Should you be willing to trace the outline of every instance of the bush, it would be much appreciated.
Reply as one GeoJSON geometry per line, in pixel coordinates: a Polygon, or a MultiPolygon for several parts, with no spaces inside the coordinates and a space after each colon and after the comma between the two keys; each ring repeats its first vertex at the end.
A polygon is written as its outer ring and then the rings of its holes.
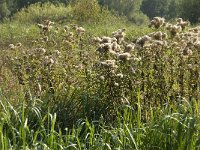
{"type": "Polygon", "coordinates": [[[0,21],[4,19],[4,17],[7,17],[10,13],[10,12],[7,7],[6,2],[0,2],[0,21]]]}
{"type": "Polygon", "coordinates": [[[22,10],[18,12],[13,16],[13,20],[15,20],[21,23],[37,23],[42,21],[46,19],[61,22],[59,21],[70,20],[71,12],[72,9],[70,5],[67,6],[67,7],[62,4],[55,5],[51,3],[46,3],[44,4],[38,3],[30,5],[28,8],[23,8],[22,10]]]}
{"type": "Polygon", "coordinates": [[[90,22],[94,22],[98,21],[99,17],[99,16],[101,9],[97,1],[98,0],[78,0],[75,4],[73,10],[74,17],[79,21],[90,22]]]}
{"type": "Polygon", "coordinates": [[[140,12],[138,13],[133,13],[133,14],[129,16],[129,20],[135,23],[136,25],[147,24],[149,20],[147,16],[144,14],[140,12]]]}

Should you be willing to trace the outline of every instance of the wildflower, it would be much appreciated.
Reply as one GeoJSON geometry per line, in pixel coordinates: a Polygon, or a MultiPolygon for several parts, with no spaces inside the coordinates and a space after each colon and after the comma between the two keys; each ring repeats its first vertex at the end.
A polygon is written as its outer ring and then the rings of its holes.
{"type": "Polygon", "coordinates": [[[45,21],[45,25],[43,24],[37,24],[37,25],[41,30],[42,28],[41,34],[42,32],[45,36],[49,30],[50,31],[51,28],[52,30],[52,24],[53,26],[54,22],[52,22],[49,20],[45,20],[44,23],[45,21]]]}
{"type": "Polygon", "coordinates": [[[151,37],[157,40],[162,40],[167,38],[167,34],[165,33],[163,33],[160,31],[156,32],[154,32],[149,35],[151,37]]]}
{"type": "Polygon", "coordinates": [[[45,36],[43,39],[44,42],[48,42],[49,41],[48,36],[45,36]]]}
{"type": "Polygon", "coordinates": [[[102,39],[98,37],[95,37],[91,40],[93,40],[93,42],[97,43],[101,43],[102,41],[102,39]]]}
{"type": "Polygon", "coordinates": [[[107,43],[103,43],[105,44],[100,44],[100,47],[96,50],[101,53],[109,52],[111,49],[111,44],[107,43]]]}
{"type": "Polygon", "coordinates": [[[45,56],[44,59],[46,64],[48,62],[49,58],[49,56],[45,56]]]}
{"type": "Polygon", "coordinates": [[[78,27],[77,25],[73,25],[75,26],[73,27],[76,31],[78,35],[81,35],[85,33],[85,29],[82,27],[78,27]]]}
{"type": "Polygon", "coordinates": [[[107,61],[100,62],[100,64],[102,67],[111,68],[116,68],[117,66],[115,64],[115,60],[105,60],[107,61]]]}
{"type": "Polygon", "coordinates": [[[116,77],[123,78],[124,77],[122,73],[120,73],[116,75],[116,77]]]}
{"type": "Polygon", "coordinates": [[[119,53],[118,58],[119,60],[124,61],[129,60],[131,56],[130,53],[126,53],[128,52],[120,54],[119,53]]]}
{"type": "Polygon", "coordinates": [[[152,27],[153,26],[157,29],[163,26],[165,26],[166,22],[165,24],[165,19],[160,17],[154,17],[152,21],[151,19],[151,23],[150,21],[149,27],[152,27]]]}
{"type": "Polygon", "coordinates": [[[119,83],[115,82],[114,85],[118,87],[119,85],[119,83]]]}
{"type": "Polygon", "coordinates": [[[136,44],[139,44],[142,48],[146,42],[152,40],[150,39],[152,38],[147,35],[144,36],[137,39],[136,44]]]}
{"type": "Polygon", "coordinates": [[[111,45],[112,50],[116,52],[120,52],[121,51],[121,47],[120,46],[117,42],[113,42],[111,45]]]}
{"type": "Polygon", "coordinates": [[[117,40],[114,36],[111,40],[113,41],[111,42],[117,42],[117,40]]]}
{"type": "Polygon", "coordinates": [[[61,52],[59,50],[55,50],[54,52],[56,55],[60,55],[61,52]]]}
{"type": "Polygon", "coordinates": [[[69,30],[69,26],[65,25],[64,27],[65,31],[69,30]]]}
{"type": "Polygon", "coordinates": [[[177,25],[173,25],[167,28],[170,32],[172,36],[174,36],[181,32],[182,30],[181,26],[177,25]]]}
{"type": "Polygon", "coordinates": [[[137,61],[141,61],[141,57],[134,57],[134,60],[137,61]]]}
{"type": "Polygon", "coordinates": [[[50,64],[54,64],[55,61],[51,58],[50,57],[49,62],[50,64]]]}
{"type": "Polygon", "coordinates": [[[178,18],[177,21],[177,25],[180,26],[181,26],[182,30],[184,30],[186,26],[190,25],[189,24],[189,22],[187,21],[183,21],[183,19],[182,18],[178,18]]]}
{"type": "Polygon", "coordinates": [[[182,51],[182,55],[185,56],[193,55],[192,54],[193,52],[192,51],[187,45],[182,51]]]}
{"type": "Polygon", "coordinates": [[[100,76],[101,81],[102,80],[105,80],[105,77],[104,76],[100,76]]]}
{"type": "Polygon", "coordinates": [[[188,64],[188,68],[191,69],[193,68],[193,65],[192,64],[188,64]]]}
{"type": "Polygon", "coordinates": [[[112,50],[111,50],[109,50],[109,53],[114,56],[118,54],[114,51],[112,50]]]}
{"type": "Polygon", "coordinates": [[[37,40],[34,40],[31,42],[33,45],[37,43],[37,40]]]}
{"type": "Polygon", "coordinates": [[[100,42],[105,43],[111,43],[112,39],[112,38],[104,36],[102,37],[102,41],[100,42]]]}
{"type": "Polygon", "coordinates": [[[17,47],[21,47],[23,45],[21,43],[17,43],[16,45],[17,47]]]}
{"type": "Polygon", "coordinates": [[[37,24],[38,27],[42,29],[44,28],[44,25],[42,24],[37,24]]]}
{"type": "Polygon", "coordinates": [[[115,60],[107,60],[105,61],[110,68],[115,68],[116,67],[115,64],[115,60]]]}
{"type": "Polygon", "coordinates": [[[167,42],[165,41],[158,40],[154,40],[153,43],[154,46],[167,46],[167,42]]]}
{"type": "Polygon", "coordinates": [[[125,46],[125,48],[124,52],[129,52],[133,50],[135,46],[136,45],[130,44],[129,44],[125,46]]]}
{"type": "Polygon", "coordinates": [[[56,24],[55,23],[47,19],[48,20],[44,20],[44,23],[48,26],[56,24]]]}
{"type": "Polygon", "coordinates": [[[200,41],[196,41],[194,44],[195,49],[196,48],[200,48],[200,41]]]}
{"type": "Polygon", "coordinates": [[[120,44],[122,43],[123,40],[124,42],[124,38],[126,34],[125,35],[125,30],[127,29],[123,28],[124,29],[117,29],[119,30],[112,33],[113,37],[117,39],[117,43],[120,44]]]}
{"type": "Polygon", "coordinates": [[[9,48],[13,50],[14,48],[15,50],[15,45],[13,44],[9,44],[9,48]]]}

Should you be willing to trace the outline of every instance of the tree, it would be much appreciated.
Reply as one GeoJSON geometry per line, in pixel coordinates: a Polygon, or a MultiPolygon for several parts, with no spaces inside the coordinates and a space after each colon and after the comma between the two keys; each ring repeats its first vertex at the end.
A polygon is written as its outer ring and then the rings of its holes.
{"type": "Polygon", "coordinates": [[[199,21],[200,17],[200,0],[181,0],[179,6],[179,13],[180,17],[182,17],[189,20],[190,22],[195,23],[199,22],[200,20],[199,21]]]}
{"type": "Polygon", "coordinates": [[[141,7],[142,0],[99,0],[99,2],[101,5],[108,6],[108,8],[116,11],[121,15],[127,15],[131,12],[136,12],[140,10],[140,5],[141,7]]]}
{"type": "Polygon", "coordinates": [[[174,0],[144,0],[141,7],[142,12],[148,16],[150,18],[152,18],[156,16],[160,16],[162,17],[169,18],[169,14],[168,16],[170,2],[174,0]]]}
{"type": "Polygon", "coordinates": [[[3,18],[8,16],[10,13],[9,8],[8,10],[7,4],[5,0],[0,0],[0,20],[3,20],[3,18]]]}
{"type": "Polygon", "coordinates": [[[99,0],[100,5],[106,6],[111,10],[112,10],[116,11],[119,15],[123,15],[127,17],[130,20],[136,23],[137,24],[141,24],[147,21],[148,20],[147,16],[143,14],[140,10],[141,4],[142,4],[142,0],[99,0]]]}
{"type": "Polygon", "coordinates": [[[169,18],[173,18],[177,17],[178,13],[178,1],[176,0],[171,0],[170,4],[169,2],[168,14],[169,18]]]}

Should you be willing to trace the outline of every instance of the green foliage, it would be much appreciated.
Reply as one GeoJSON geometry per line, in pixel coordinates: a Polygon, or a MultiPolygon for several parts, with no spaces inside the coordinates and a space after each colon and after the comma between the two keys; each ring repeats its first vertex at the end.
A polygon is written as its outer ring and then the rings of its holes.
{"type": "Polygon", "coordinates": [[[149,22],[149,18],[144,14],[141,12],[137,13],[134,13],[129,15],[129,20],[131,21],[137,25],[144,25],[148,23],[149,22]]]}
{"type": "Polygon", "coordinates": [[[23,9],[21,8],[27,7],[32,4],[39,3],[47,3],[60,4],[58,3],[63,4],[69,4],[71,0],[18,0],[14,3],[16,3],[18,9],[23,9]]]}
{"type": "Polygon", "coordinates": [[[55,5],[51,3],[46,3],[44,4],[38,3],[34,4],[33,4],[26,8],[24,8],[20,11],[13,15],[15,16],[11,17],[14,18],[12,19],[21,23],[27,24],[34,23],[41,23],[43,20],[48,19],[60,22],[64,22],[70,20],[71,18],[71,13],[72,9],[70,5],[66,6],[62,4],[55,5]]]}
{"type": "Polygon", "coordinates": [[[197,23],[199,18],[199,15],[200,13],[198,8],[200,7],[199,4],[200,6],[199,0],[194,0],[190,1],[186,0],[144,0],[142,4],[141,11],[149,17],[152,18],[156,16],[160,16],[164,17],[168,19],[172,19],[178,16],[189,20],[193,23],[197,23]]]}
{"type": "Polygon", "coordinates": [[[140,8],[142,1],[140,0],[133,1],[127,0],[122,1],[118,0],[106,0],[102,1],[103,2],[99,1],[104,5],[107,5],[110,9],[114,9],[115,10],[121,15],[128,15],[129,13],[136,12],[140,10],[140,8]]]}
{"type": "Polygon", "coordinates": [[[98,22],[99,20],[101,9],[97,1],[98,0],[78,0],[74,5],[73,10],[73,14],[76,20],[84,22],[98,22]]]}
{"type": "Polygon", "coordinates": [[[187,19],[189,19],[192,23],[196,23],[200,21],[200,8],[199,10],[200,6],[200,1],[198,0],[193,0],[189,1],[185,0],[181,0],[179,4],[179,15],[184,18],[187,19]]]}
{"type": "Polygon", "coordinates": [[[117,21],[120,19],[122,20],[122,16],[121,18],[114,15],[104,8],[100,8],[99,4],[95,1],[89,1],[85,0],[87,1],[78,1],[74,4],[65,6],[66,5],[61,4],[43,3],[44,4],[40,3],[33,4],[26,8],[24,8],[20,11],[14,14],[12,18],[13,21],[16,22],[26,24],[37,23],[41,23],[45,20],[52,20],[60,23],[75,22],[91,24],[90,23],[100,24],[103,22],[110,22],[110,20],[117,21]]]}
{"type": "MultiPolygon", "coordinates": [[[[57,6],[57,8],[62,9],[61,7],[66,7],[72,5],[76,5],[74,12],[71,17],[74,15],[80,21],[86,20],[90,22],[97,22],[94,19],[98,20],[99,16],[99,13],[102,13],[102,7],[105,11],[104,6],[110,10],[115,13],[119,14],[121,16],[126,16],[130,20],[137,23],[137,24],[141,22],[145,22],[147,17],[143,15],[143,13],[150,18],[157,16],[161,16],[167,19],[173,19],[178,16],[182,17],[189,20],[193,23],[199,22],[199,5],[200,5],[198,0],[186,1],[188,0],[122,0],[95,0],[91,1],[83,0],[85,1],[75,0],[41,0],[43,1],[35,0],[2,0],[0,6],[0,20],[3,20],[3,18],[13,16],[17,12],[22,9],[23,10],[33,4],[40,3],[40,5],[45,5],[45,3],[49,3],[53,4],[57,6]],[[84,15],[82,19],[79,14],[84,15]],[[141,19],[143,16],[145,20],[141,21],[141,19]],[[86,9],[89,7],[91,9],[86,9]],[[89,17],[91,19],[86,19],[89,17]],[[82,7],[79,6],[82,5],[82,7]]],[[[54,11],[56,14],[59,11],[54,11]]],[[[66,17],[65,13],[64,17],[66,17]]],[[[70,18],[70,16],[66,16],[68,17],[70,18]]]]}
{"type": "Polygon", "coordinates": [[[32,99],[34,103],[27,105],[23,102],[18,105],[18,107],[13,107],[6,99],[1,92],[0,110],[1,108],[0,115],[1,119],[0,126],[0,149],[5,150],[12,148],[15,149],[52,149],[56,150],[65,149],[100,149],[98,150],[107,149],[139,149],[143,150],[162,149],[180,149],[192,150],[199,149],[200,145],[199,142],[200,138],[199,137],[200,133],[199,124],[198,104],[194,102],[188,103],[187,101],[183,101],[182,105],[176,106],[167,104],[165,108],[162,111],[158,108],[151,108],[150,110],[151,118],[145,123],[142,122],[140,115],[140,104],[138,99],[137,111],[132,106],[124,106],[122,114],[119,110],[116,117],[118,121],[116,125],[108,127],[105,123],[103,118],[98,121],[90,122],[86,119],[79,120],[72,129],[67,128],[63,131],[55,128],[56,124],[58,124],[58,114],[49,112],[42,116],[40,106],[43,104],[35,99],[32,99]],[[38,122],[34,122],[33,120],[37,115],[38,122]]]}
{"type": "Polygon", "coordinates": [[[0,1],[0,21],[4,19],[3,18],[8,16],[10,13],[10,12],[8,8],[5,0],[1,0],[3,1],[0,1]]]}
{"type": "Polygon", "coordinates": [[[152,18],[156,16],[168,17],[169,13],[169,10],[168,12],[170,2],[175,1],[173,0],[144,0],[142,4],[141,10],[149,17],[152,18]]]}
{"type": "Polygon", "coordinates": [[[129,0],[122,0],[124,1],[118,0],[102,0],[104,1],[100,1],[100,4],[104,5],[102,6],[106,6],[111,10],[112,10],[116,11],[119,15],[123,15],[127,17],[130,21],[132,21],[137,24],[141,24],[147,22],[148,20],[148,19],[140,10],[140,9],[142,2],[141,0],[137,0],[133,1],[129,0]]]}

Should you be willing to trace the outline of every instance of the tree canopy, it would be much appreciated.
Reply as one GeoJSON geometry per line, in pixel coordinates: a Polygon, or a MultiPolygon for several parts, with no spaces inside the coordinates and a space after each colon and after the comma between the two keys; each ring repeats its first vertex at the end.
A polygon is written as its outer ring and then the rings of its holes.
{"type": "MultiPolygon", "coordinates": [[[[193,23],[200,21],[200,1],[198,0],[96,0],[100,5],[116,12],[120,15],[128,16],[127,17],[129,20],[134,21],[134,18],[145,18],[147,15],[149,18],[153,18],[155,16],[160,16],[169,19],[177,17],[182,17],[189,20],[193,23]]],[[[55,4],[58,3],[63,3],[67,5],[67,4],[75,2],[79,0],[0,0],[0,20],[11,15],[22,8],[25,7],[29,6],[31,4],[39,2],[41,3],[50,2],[55,4]]]]}

